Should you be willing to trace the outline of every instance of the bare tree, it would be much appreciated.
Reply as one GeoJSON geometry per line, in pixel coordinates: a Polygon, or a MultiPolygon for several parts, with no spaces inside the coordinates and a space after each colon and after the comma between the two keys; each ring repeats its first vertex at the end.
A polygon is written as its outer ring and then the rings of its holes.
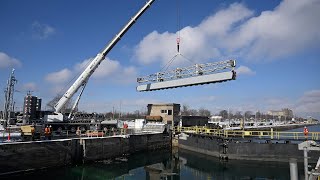
{"type": "Polygon", "coordinates": [[[229,110],[228,117],[231,119],[233,119],[235,115],[230,111],[229,110]]]}
{"type": "Polygon", "coordinates": [[[190,109],[189,112],[190,115],[194,116],[198,115],[198,111],[195,109],[190,109]]]}
{"type": "Polygon", "coordinates": [[[240,119],[243,117],[240,111],[237,111],[235,115],[235,118],[240,119]]]}
{"type": "Polygon", "coordinates": [[[200,108],[198,112],[199,116],[206,116],[207,117],[211,116],[211,112],[209,110],[202,108],[200,108]]]}
{"type": "Polygon", "coordinates": [[[257,111],[255,115],[256,117],[256,119],[261,119],[261,112],[259,111],[257,111]]]}
{"type": "Polygon", "coordinates": [[[226,110],[221,110],[219,113],[219,115],[223,117],[225,120],[228,116],[228,111],[226,110]]]}
{"type": "Polygon", "coordinates": [[[253,114],[252,111],[246,111],[244,115],[246,119],[247,118],[250,118],[252,115],[253,114]]]}
{"type": "Polygon", "coordinates": [[[187,116],[191,115],[189,110],[189,106],[187,105],[183,105],[182,108],[181,115],[186,116],[187,116]]]}

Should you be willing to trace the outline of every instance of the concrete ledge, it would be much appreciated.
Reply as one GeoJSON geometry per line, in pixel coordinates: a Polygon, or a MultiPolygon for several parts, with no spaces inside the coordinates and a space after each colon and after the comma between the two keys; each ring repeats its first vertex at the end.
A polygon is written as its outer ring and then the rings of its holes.
{"type": "Polygon", "coordinates": [[[125,136],[109,137],[100,137],[84,138],[66,139],[47,141],[18,142],[14,143],[0,144],[0,177],[3,175],[27,171],[46,168],[62,166],[70,164],[82,163],[112,158],[126,154],[128,154],[140,151],[145,151],[159,149],[170,149],[171,143],[170,138],[166,135],[158,133],[159,134],[146,134],[125,136]]]}
{"type": "Polygon", "coordinates": [[[38,169],[64,165],[71,164],[72,160],[72,145],[71,140],[63,140],[59,141],[44,141],[16,143],[0,144],[0,174],[9,172],[13,171],[14,172],[34,169],[38,169]]]}
{"type": "MultiPolygon", "coordinates": [[[[222,139],[209,136],[199,135],[191,135],[185,140],[179,138],[179,148],[204,154],[212,156],[219,157],[222,155],[228,157],[228,159],[251,160],[264,161],[268,161],[289,162],[289,158],[296,158],[299,162],[303,162],[303,151],[298,150],[298,144],[293,144],[269,143],[269,144],[250,142],[242,142],[238,143],[233,141],[229,142],[225,142],[222,139]]],[[[310,163],[315,162],[319,159],[320,153],[315,151],[309,151],[308,154],[310,163]]]]}

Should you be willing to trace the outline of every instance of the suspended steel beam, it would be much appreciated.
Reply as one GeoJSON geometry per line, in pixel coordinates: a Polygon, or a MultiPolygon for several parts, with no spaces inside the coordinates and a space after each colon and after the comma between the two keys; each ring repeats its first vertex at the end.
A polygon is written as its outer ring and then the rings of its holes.
{"type": "Polygon", "coordinates": [[[235,80],[236,76],[236,72],[233,70],[236,64],[235,60],[228,60],[226,61],[222,61],[214,63],[196,64],[193,66],[185,68],[177,68],[173,70],[166,72],[160,72],[143,77],[137,78],[139,84],[137,87],[137,91],[149,91],[166,89],[173,88],[182,87],[205,84],[222,82],[231,80],[235,80]]]}

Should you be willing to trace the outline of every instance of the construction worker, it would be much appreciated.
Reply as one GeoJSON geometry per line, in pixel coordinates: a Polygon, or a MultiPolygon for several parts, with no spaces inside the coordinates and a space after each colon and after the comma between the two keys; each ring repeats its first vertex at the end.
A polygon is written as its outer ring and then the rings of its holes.
{"type": "Polygon", "coordinates": [[[106,136],[107,136],[108,129],[109,128],[105,127],[103,129],[106,136]]]}
{"type": "Polygon", "coordinates": [[[309,132],[307,127],[305,125],[304,130],[305,141],[306,140],[308,139],[308,134],[309,132]]]}
{"type": "Polygon", "coordinates": [[[114,137],[115,133],[115,130],[113,126],[111,129],[112,136],[113,135],[114,137]]]}
{"type": "Polygon", "coordinates": [[[52,126],[50,124],[49,129],[49,138],[51,141],[52,131],[52,126]]]}
{"type": "Polygon", "coordinates": [[[127,132],[128,124],[124,122],[123,124],[124,134],[124,136],[127,132]]]}
{"type": "Polygon", "coordinates": [[[33,141],[35,138],[34,133],[35,135],[35,126],[33,124],[31,127],[31,140],[33,141]]]}
{"type": "Polygon", "coordinates": [[[45,135],[45,139],[48,140],[49,132],[49,126],[46,126],[44,130],[45,135]]]}
{"type": "Polygon", "coordinates": [[[76,135],[80,136],[81,134],[81,132],[80,127],[77,127],[76,135]]]}
{"type": "Polygon", "coordinates": [[[47,140],[51,140],[51,134],[52,130],[51,125],[50,126],[46,126],[45,131],[45,139],[47,140]]]}

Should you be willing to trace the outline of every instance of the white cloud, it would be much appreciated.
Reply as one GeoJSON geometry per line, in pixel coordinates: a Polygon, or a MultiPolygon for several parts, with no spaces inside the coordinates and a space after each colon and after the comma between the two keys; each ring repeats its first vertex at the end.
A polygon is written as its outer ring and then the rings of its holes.
{"type": "MultiPolygon", "coordinates": [[[[104,59],[95,71],[92,76],[92,78],[99,79],[107,77],[116,72],[118,73],[121,66],[119,62],[115,60],[112,60],[108,58],[104,59]]],[[[74,66],[74,70],[78,72],[81,72],[85,70],[85,69],[93,59],[94,58],[89,58],[91,59],[87,59],[79,63],[78,63],[74,66]]]]}
{"type": "Polygon", "coordinates": [[[22,65],[20,61],[19,60],[9,56],[5,53],[4,52],[0,52],[0,68],[16,67],[21,67],[22,65]]]}
{"type": "Polygon", "coordinates": [[[300,98],[296,104],[295,109],[298,112],[318,113],[320,114],[320,90],[312,90],[304,93],[304,95],[300,98]]]}
{"type": "MultiPolygon", "coordinates": [[[[181,53],[190,58],[198,62],[204,59],[208,60],[212,58],[222,58],[234,56],[241,57],[249,60],[260,61],[268,59],[279,59],[293,55],[314,48],[318,48],[320,41],[320,31],[318,31],[320,24],[318,17],[320,17],[320,1],[314,0],[304,1],[284,0],[274,9],[270,11],[264,11],[260,14],[256,15],[249,9],[242,4],[236,3],[232,4],[227,8],[221,10],[202,21],[198,26],[192,27],[188,26],[181,29],[181,53]]],[[[135,48],[135,55],[140,63],[145,64],[161,61],[164,65],[176,52],[176,46],[175,42],[176,34],[167,32],[161,33],[154,31],[146,36],[135,48]]]]}
{"type": "Polygon", "coordinates": [[[106,58],[100,65],[96,70],[93,75],[93,78],[97,78],[96,79],[108,77],[115,74],[119,73],[121,66],[119,62],[114,60],[112,60],[108,58],[106,58]]]}
{"type": "Polygon", "coordinates": [[[42,39],[40,40],[46,39],[50,36],[54,34],[55,34],[56,30],[52,27],[46,24],[41,23],[37,21],[33,22],[31,26],[32,36],[37,39],[42,39]]]}
{"type": "Polygon", "coordinates": [[[61,70],[56,72],[50,73],[45,77],[45,80],[50,83],[57,84],[63,84],[70,80],[70,79],[72,76],[72,72],[68,69],[63,69],[61,70]]]}
{"type": "MultiPolygon", "coordinates": [[[[120,84],[125,84],[132,83],[136,81],[137,73],[137,71],[135,67],[131,66],[125,67],[120,64],[119,61],[113,60],[106,58],[106,59],[101,62],[101,63],[95,71],[90,78],[96,80],[105,82],[106,81],[113,83],[120,84]]],[[[70,70],[66,68],[56,72],[50,73],[45,77],[45,80],[50,83],[51,83],[56,86],[58,85],[62,85],[71,80],[71,78],[74,78],[74,81],[81,74],[90,63],[91,62],[93,58],[88,59],[81,61],[83,62],[76,63],[72,69],[70,70]]]]}
{"type": "MultiPolygon", "coordinates": [[[[131,66],[125,67],[120,64],[119,61],[110,59],[107,57],[106,59],[101,62],[101,63],[95,71],[92,76],[93,79],[100,80],[107,80],[114,83],[120,84],[124,84],[131,83],[136,81],[137,73],[137,71],[135,67],[131,66]]],[[[82,73],[82,72],[86,67],[91,62],[93,58],[90,58],[78,63],[74,66],[74,71],[78,73],[82,73]]]]}
{"type": "Polygon", "coordinates": [[[284,108],[288,108],[293,110],[294,114],[295,115],[303,117],[310,116],[310,115],[320,119],[320,90],[312,90],[304,92],[304,93],[300,98],[296,99],[290,99],[284,96],[282,97],[276,97],[263,99],[262,101],[253,102],[241,107],[246,107],[245,110],[252,110],[257,106],[255,105],[259,104],[259,109],[263,111],[274,110],[280,110],[284,108]],[[249,107],[253,107],[253,109],[251,108],[249,107]]]}
{"type": "Polygon", "coordinates": [[[28,82],[30,83],[26,83],[22,85],[22,89],[25,91],[37,91],[38,87],[37,87],[36,83],[32,82],[28,82]]]}
{"type": "Polygon", "coordinates": [[[264,57],[269,58],[279,58],[289,56],[306,50],[311,47],[315,47],[319,44],[320,36],[320,32],[317,30],[320,24],[317,17],[320,17],[320,2],[316,0],[304,1],[283,0],[273,11],[264,11],[259,16],[250,18],[249,20],[240,25],[238,29],[225,39],[225,47],[235,50],[240,50],[246,47],[247,55],[251,59],[264,57]]]}
{"type": "Polygon", "coordinates": [[[240,66],[240,67],[236,69],[237,75],[240,75],[238,74],[243,75],[252,75],[257,74],[248,67],[246,66],[240,66]]]}

